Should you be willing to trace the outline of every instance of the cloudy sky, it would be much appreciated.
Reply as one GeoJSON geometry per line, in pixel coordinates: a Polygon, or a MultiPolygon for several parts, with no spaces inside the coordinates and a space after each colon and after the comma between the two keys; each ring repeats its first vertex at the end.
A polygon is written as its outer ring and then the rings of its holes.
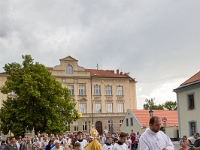
{"type": "Polygon", "coordinates": [[[95,68],[98,62],[103,69],[119,69],[125,72],[130,72],[130,75],[138,81],[137,86],[137,94],[138,108],[142,109],[145,98],[155,98],[157,104],[165,102],[167,100],[176,100],[176,95],[171,91],[200,70],[200,16],[200,0],[161,0],[89,0],[2,0],[0,3],[0,72],[2,72],[4,64],[10,62],[21,62],[21,55],[30,54],[37,61],[42,63],[47,66],[54,66],[59,64],[59,59],[69,55],[79,60],[79,65],[88,68],[95,68]]]}

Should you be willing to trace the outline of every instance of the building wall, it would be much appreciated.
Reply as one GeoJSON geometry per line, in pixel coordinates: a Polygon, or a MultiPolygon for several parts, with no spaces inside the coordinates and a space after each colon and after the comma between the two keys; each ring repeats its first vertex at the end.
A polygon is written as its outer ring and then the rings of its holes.
{"type": "Polygon", "coordinates": [[[191,88],[177,93],[178,108],[179,114],[179,136],[182,137],[183,135],[190,136],[190,127],[189,122],[192,121],[196,121],[196,132],[199,132],[200,126],[200,120],[199,116],[200,108],[200,100],[199,102],[200,94],[200,88],[198,87],[196,88],[191,88]],[[195,109],[192,110],[188,109],[188,96],[186,95],[193,93],[194,93],[195,109]]]}
{"type": "Polygon", "coordinates": [[[132,112],[133,111],[128,110],[124,118],[122,126],[120,128],[121,132],[129,133],[130,135],[132,129],[136,134],[136,132],[143,133],[142,131],[142,127],[136,119],[132,112]],[[131,127],[130,120],[132,117],[133,119],[133,124],[131,127]],[[127,127],[126,123],[126,119],[128,119],[129,124],[128,125],[127,127]]]}
{"type": "MultiPolygon", "coordinates": [[[[1,76],[0,74],[0,87],[2,87],[5,83],[7,79],[7,75],[6,74],[2,74],[1,76]]],[[[0,109],[2,106],[3,100],[6,100],[7,96],[8,95],[2,94],[0,91],[0,109]]]]}

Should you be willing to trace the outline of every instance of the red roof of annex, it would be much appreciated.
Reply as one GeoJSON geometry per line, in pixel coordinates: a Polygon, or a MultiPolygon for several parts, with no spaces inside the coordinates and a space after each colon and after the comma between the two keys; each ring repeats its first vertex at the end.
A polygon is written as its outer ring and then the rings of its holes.
{"type": "MultiPolygon", "coordinates": [[[[158,117],[162,120],[163,116],[164,117],[167,119],[166,124],[166,126],[178,126],[178,115],[176,110],[153,110],[153,116],[157,116],[158,117]]],[[[149,121],[150,117],[149,114],[149,110],[139,110],[133,109],[132,111],[135,116],[141,124],[144,128],[145,127],[149,126],[149,121]]],[[[162,125],[163,127],[163,123],[162,121],[162,125]]]]}

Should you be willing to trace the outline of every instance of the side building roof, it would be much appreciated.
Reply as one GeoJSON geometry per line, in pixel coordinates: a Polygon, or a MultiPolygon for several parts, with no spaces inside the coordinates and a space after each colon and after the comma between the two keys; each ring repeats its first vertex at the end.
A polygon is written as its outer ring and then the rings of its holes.
{"type": "MultiPolygon", "coordinates": [[[[153,110],[153,115],[158,117],[162,120],[162,119],[164,116],[167,120],[166,125],[167,127],[174,126],[178,126],[178,115],[176,110],[153,110]]],[[[145,127],[149,126],[149,121],[150,117],[149,114],[149,110],[142,110],[132,109],[132,112],[136,118],[143,127],[145,127]]],[[[162,126],[163,126],[163,122],[162,121],[162,126]]]]}

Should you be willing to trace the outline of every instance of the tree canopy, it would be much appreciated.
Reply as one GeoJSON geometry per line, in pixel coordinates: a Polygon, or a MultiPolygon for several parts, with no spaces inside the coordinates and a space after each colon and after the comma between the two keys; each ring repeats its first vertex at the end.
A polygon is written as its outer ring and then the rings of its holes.
{"type": "Polygon", "coordinates": [[[172,110],[177,110],[177,104],[175,100],[175,102],[171,101],[167,101],[163,104],[160,104],[156,105],[155,102],[155,98],[150,98],[152,99],[145,99],[145,104],[143,105],[143,109],[146,110],[152,109],[153,110],[165,110],[163,109],[172,110]]]}
{"type": "Polygon", "coordinates": [[[1,92],[8,95],[6,100],[3,101],[2,107],[0,111],[1,127],[2,133],[7,134],[10,128],[15,135],[22,135],[28,130],[32,130],[34,127],[35,133],[41,132],[58,134],[66,130],[66,123],[70,123],[80,117],[79,113],[75,108],[75,103],[71,101],[69,89],[63,88],[61,84],[52,76],[50,71],[47,70],[45,66],[39,63],[34,61],[30,55],[26,55],[22,57],[23,61],[22,64],[16,62],[12,63],[5,64],[4,69],[9,76],[8,76],[4,86],[0,88],[1,92]]]}

